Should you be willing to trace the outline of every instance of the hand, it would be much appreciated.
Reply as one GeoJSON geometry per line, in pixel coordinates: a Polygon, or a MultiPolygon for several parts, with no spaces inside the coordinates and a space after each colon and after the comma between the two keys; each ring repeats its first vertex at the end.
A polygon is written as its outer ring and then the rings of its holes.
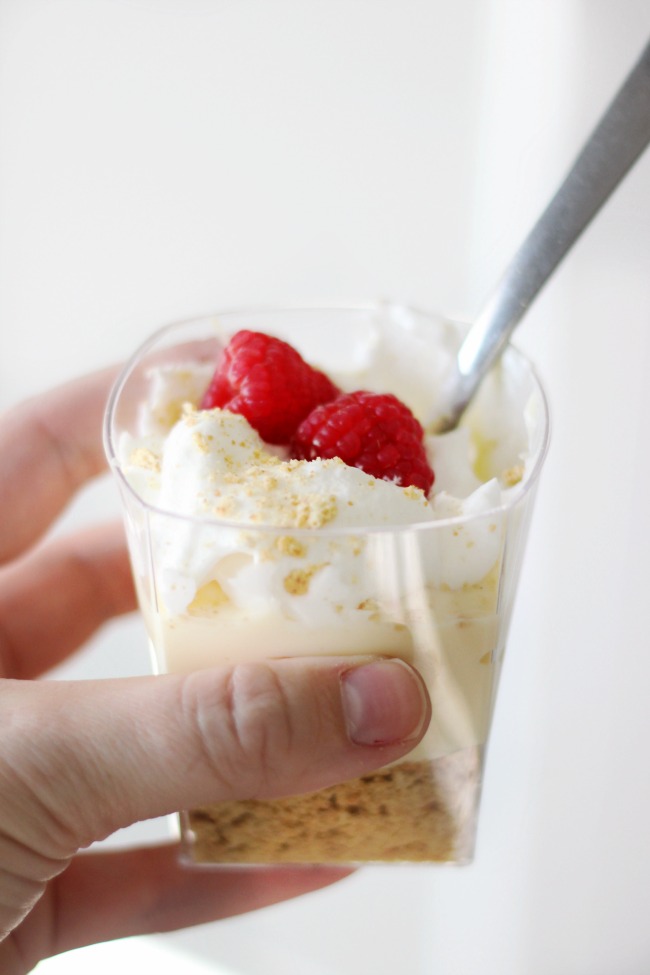
{"type": "Polygon", "coordinates": [[[110,524],[52,540],[41,536],[83,482],[102,471],[101,416],[113,374],[110,370],[75,382],[8,412],[0,424],[0,939],[0,970],[6,975],[24,975],[46,956],[102,940],[169,930],[247,911],[327,885],[348,871],[322,868],[199,871],[182,868],[174,844],[116,852],[78,852],[130,823],[199,804],[235,798],[268,798],[314,790],[370,771],[407,753],[423,733],[430,710],[420,677],[402,663],[364,658],[285,660],[203,671],[191,675],[70,682],[35,680],[79,647],[106,619],[135,609],[135,598],[121,530],[110,524]]]}

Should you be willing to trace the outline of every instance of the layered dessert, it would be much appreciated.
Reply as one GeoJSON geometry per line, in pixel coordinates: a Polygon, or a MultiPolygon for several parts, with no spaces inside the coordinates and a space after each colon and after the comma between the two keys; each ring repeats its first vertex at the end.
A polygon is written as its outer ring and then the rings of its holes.
{"type": "Polygon", "coordinates": [[[182,672],[259,657],[374,654],[402,658],[420,671],[432,700],[432,721],[423,739],[405,759],[370,775],[313,794],[268,801],[226,802],[182,813],[188,855],[198,863],[465,861],[471,858],[483,760],[531,494],[545,445],[544,398],[527,362],[511,351],[488,379],[459,430],[440,436],[428,431],[438,390],[459,341],[459,329],[427,317],[384,311],[367,315],[346,348],[332,349],[332,334],[294,319],[290,344],[278,333],[282,329],[236,328],[226,318],[205,324],[215,341],[182,342],[146,359],[139,369],[137,406],[114,434],[116,457],[128,496],[127,525],[139,597],[158,667],[164,672],[182,672]]]}

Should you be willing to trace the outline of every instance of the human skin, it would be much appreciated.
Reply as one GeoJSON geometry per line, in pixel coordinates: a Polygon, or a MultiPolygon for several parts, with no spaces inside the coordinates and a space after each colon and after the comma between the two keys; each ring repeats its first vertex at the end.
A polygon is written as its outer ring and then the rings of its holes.
{"type": "Polygon", "coordinates": [[[402,661],[338,658],[277,660],[202,671],[193,674],[94,681],[49,681],[41,677],[80,647],[105,621],[135,609],[135,594],[120,525],[97,525],[67,536],[47,537],[47,530],[84,483],[102,472],[101,418],[115,370],[109,369],[76,381],[15,407],[0,419],[0,849],[0,971],[5,975],[25,975],[47,956],[103,940],[176,929],[249,911],[323,887],[349,874],[345,869],[319,867],[202,871],[182,867],[175,844],[113,852],[86,852],[88,847],[126,825],[191,806],[239,798],[271,798],[313,790],[368,773],[407,754],[425,732],[431,709],[421,678],[402,661]]]}

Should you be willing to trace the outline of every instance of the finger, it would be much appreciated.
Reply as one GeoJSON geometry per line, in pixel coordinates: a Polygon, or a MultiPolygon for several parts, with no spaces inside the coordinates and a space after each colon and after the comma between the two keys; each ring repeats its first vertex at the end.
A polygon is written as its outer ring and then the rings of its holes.
{"type": "Polygon", "coordinates": [[[0,785],[6,811],[4,829],[15,841],[49,859],[66,859],[78,849],[132,822],[226,799],[267,798],[308,792],[367,773],[406,754],[421,737],[430,715],[430,705],[420,677],[403,662],[365,658],[294,658],[173,676],[82,682],[1,682],[0,785]]]}
{"type": "Polygon", "coordinates": [[[17,679],[32,678],[51,668],[84,643],[106,619],[134,610],[136,602],[131,573],[121,525],[105,525],[56,539],[32,550],[20,560],[0,570],[0,674],[17,679]]]}
{"type": "Polygon", "coordinates": [[[177,846],[166,846],[124,852],[78,856],[68,869],[53,882],[41,909],[50,913],[57,920],[50,944],[42,946],[40,957],[105,940],[175,930],[247,912],[324,887],[348,875],[350,870],[323,867],[201,870],[191,870],[179,863],[177,846]]]}
{"type": "Polygon", "coordinates": [[[43,533],[81,484],[101,471],[105,465],[101,435],[103,410],[117,369],[110,368],[79,379],[57,389],[32,399],[8,411],[0,423],[0,511],[2,515],[2,530],[0,534],[0,563],[16,556],[43,533]]]}

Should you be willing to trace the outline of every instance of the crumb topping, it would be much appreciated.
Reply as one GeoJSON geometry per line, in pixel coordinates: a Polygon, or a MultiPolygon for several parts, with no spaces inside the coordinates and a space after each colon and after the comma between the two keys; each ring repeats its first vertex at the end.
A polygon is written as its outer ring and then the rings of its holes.
{"type": "Polygon", "coordinates": [[[505,487],[512,487],[521,482],[525,471],[523,463],[504,470],[501,476],[501,481],[505,487]]]}
{"type": "Polygon", "coordinates": [[[281,554],[297,558],[302,558],[306,556],[307,552],[307,547],[297,539],[290,536],[279,536],[275,541],[275,546],[281,554]]]}
{"type": "Polygon", "coordinates": [[[323,563],[310,566],[305,569],[296,569],[289,572],[283,581],[284,588],[290,595],[299,596],[304,595],[308,593],[311,581],[314,575],[323,568],[328,563],[323,563]]]}
{"type": "Polygon", "coordinates": [[[159,473],[161,468],[160,459],[150,448],[138,447],[130,454],[129,461],[133,466],[159,473]]]}
{"type": "Polygon", "coordinates": [[[192,435],[192,439],[195,445],[199,450],[201,452],[206,454],[209,453],[214,437],[209,434],[205,434],[195,430],[192,435]]]}
{"type": "Polygon", "coordinates": [[[420,501],[426,506],[428,504],[426,496],[421,489],[413,485],[410,485],[402,489],[404,496],[411,500],[420,501]]]}

